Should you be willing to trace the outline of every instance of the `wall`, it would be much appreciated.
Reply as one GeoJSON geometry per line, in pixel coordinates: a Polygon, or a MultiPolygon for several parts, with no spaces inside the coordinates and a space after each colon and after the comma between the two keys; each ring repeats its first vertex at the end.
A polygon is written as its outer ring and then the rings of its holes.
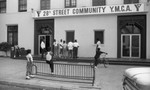
{"type": "Polygon", "coordinates": [[[150,59],[150,1],[148,5],[149,5],[149,12],[147,14],[147,58],[150,59]]]}
{"type": "Polygon", "coordinates": [[[117,16],[113,15],[99,15],[95,16],[94,15],[90,16],[79,16],[69,17],[55,18],[55,37],[54,37],[58,42],[61,39],[66,40],[66,30],[75,30],[75,39],[77,39],[79,44],[80,44],[79,51],[79,57],[93,57],[95,53],[95,49],[96,45],[94,43],[94,30],[105,30],[104,33],[104,42],[105,42],[102,46],[102,50],[108,52],[109,52],[109,57],[117,57],[117,23],[117,16]]]}
{"type": "MultiPolygon", "coordinates": [[[[10,14],[14,13],[18,13],[18,0],[7,0],[7,15],[9,13],[10,14]]],[[[32,7],[34,10],[40,10],[40,0],[27,0],[27,12],[31,12],[32,7]]],[[[20,11],[19,13],[21,13],[20,11]]]]}
{"type": "Polygon", "coordinates": [[[114,5],[123,4],[124,2],[124,0],[106,0],[106,4],[109,5],[114,5]]]}
{"type": "MultiPolygon", "coordinates": [[[[95,54],[94,35],[94,30],[101,29],[105,29],[104,34],[104,45],[102,45],[102,50],[108,52],[109,52],[109,57],[117,57],[117,16],[115,15],[93,15],[89,16],[79,16],[63,17],[55,18],[55,38],[58,40],[62,39],[66,39],[66,35],[65,30],[76,30],[75,33],[75,37],[78,41],[80,45],[79,52],[79,56],[87,56],[91,57],[95,54]],[[87,42],[86,44],[83,42],[87,42]],[[89,53],[84,53],[87,52],[89,53]]],[[[1,14],[0,15],[0,31],[2,32],[0,35],[0,42],[8,41],[7,40],[7,26],[10,25],[18,25],[18,43],[20,47],[30,48],[33,52],[34,42],[34,20],[31,16],[31,11],[32,7],[35,10],[40,10],[40,0],[27,0],[27,12],[18,12],[18,0],[7,0],[7,13],[1,14]]],[[[150,11],[147,15],[147,58],[150,58],[150,39],[149,41],[150,35],[150,11]]],[[[51,0],[51,9],[65,8],[64,7],[64,0],[51,0]]],[[[88,6],[88,7],[92,6],[92,0],[78,0],[77,3],[77,7],[79,7],[88,6]]],[[[107,5],[118,4],[123,4],[123,0],[107,0],[106,3],[107,5]]],[[[146,0],[140,0],[141,3],[148,1],[146,0]]],[[[149,12],[150,10],[150,3],[149,5],[149,12]]]]}
{"type": "Polygon", "coordinates": [[[40,0],[27,0],[27,11],[30,12],[31,12],[31,9],[36,10],[40,10],[40,0]]]}
{"type": "MultiPolygon", "coordinates": [[[[51,0],[51,9],[56,9],[65,8],[65,4],[64,0],[51,0]]],[[[77,0],[77,7],[91,7],[92,5],[92,0],[77,0]]],[[[106,5],[117,5],[125,3],[124,2],[124,0],[106,0],[106,5]]],[[[148,1],[146,0],[139,0],[140,3],[144,3],[148,1]]],[[[39,1],[40,0],[38,0],[38,1],[39,1]]]]}
{"type": "Polygon", "coordinates": [[[18,12],[18,0],[7,0],[7,12],[3,14],[0,14],[0,28],[1,32],[2,32],[4,33],[0,35],[0,42],[6,42],[7,40],[7,26],[12,25],[18,25],[18,45],[21,47],[25,47],[27,49],[31,49],[33,54],[34,52],[33,53],[34,41],[34,20],[31,15],[31,9],[33,8],[35,10],[40,10],[40,0],[27,0],[27,12],[18,12]]]}
{"type": "Polygon", "coordinates": [[[19,14],[15,13],[11,13],[13,14],[9,14],[1,15],[0,18],[0,26],[1,24],[0,28],[1,32],[2,32],[4,33],[0,35],[1,39],[0,37],[0,42],[6,42],[7,40],[7,26],[12,25],[18,25],[18,45],[21,47],[25,47],[26,49],[28,48],[32,49],[33,52],[33,48],[34,34],[34,23],[30,13],[21,13],[19,14]]]}

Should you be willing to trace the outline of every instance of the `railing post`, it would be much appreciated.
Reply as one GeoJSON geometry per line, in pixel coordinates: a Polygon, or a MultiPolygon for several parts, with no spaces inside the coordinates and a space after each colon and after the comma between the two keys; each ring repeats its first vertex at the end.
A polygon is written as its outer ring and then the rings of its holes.
{"type": "Polygon", "coordinates": [[[95,82],[95,68],[93,64],[93,77],[92,86],[94,86],[95,82]]]}

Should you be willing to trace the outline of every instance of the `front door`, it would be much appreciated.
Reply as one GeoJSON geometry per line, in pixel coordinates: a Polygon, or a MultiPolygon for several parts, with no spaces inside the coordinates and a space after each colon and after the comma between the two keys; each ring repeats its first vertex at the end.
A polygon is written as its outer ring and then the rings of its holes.
{"type": "Polygon", "coordinates": [[[38,45],[38,52],[40,56],[41,52],[41,45],[40,45],[42,40],[44,40],[45,44],[45,49],[46,51],[48,47],[51,47],[52,49],[52,36],[50,35],[39,35],[38,42],[39,42],[38,45]]]}
{"type": "Polygon", "coordinates": [[[140,40],[141,37],[140,34],[122,34],[121,37],[121,57],[124,58],[140,58],[140,46],[141,40],[140,42],[141,38],[140,40]]]}

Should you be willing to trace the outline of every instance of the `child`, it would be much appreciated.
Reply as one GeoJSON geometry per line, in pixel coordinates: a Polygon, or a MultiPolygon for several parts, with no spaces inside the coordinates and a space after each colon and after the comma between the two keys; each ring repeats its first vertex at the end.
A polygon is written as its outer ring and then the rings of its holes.
{"type": "Polygon", "coordinates": [[[26,79],[29,79],[34,76],[32,74],[32,69],[33,59],[31,54],[31,50],[29,49],[28,48],[26,57],[27,59],[27,64],[26,69],[27,67],[26,75],[26,79]]]}
{"type": "MultiPolygon", "coordinates": [[[[101,50],[99,49],[101,48],[97,48],[97,49],[96,53],[94,57],[95,59],[95,63],[94,61],[95,68],[97,68],[98,60],[101,54],[106,52],[99,51],[101,50]]],[[[107,54],[108,53],[106,53],[106,54],[107,54]]]]}
{"type": "Polygon", "coordinates": [[[48,63],[50,67],[51,71],[52,75],[53,73],[53,65],[52,56],[53,52],[52,54],[51,49],[49,46],[46,56],[46,63],[48,63]]]}

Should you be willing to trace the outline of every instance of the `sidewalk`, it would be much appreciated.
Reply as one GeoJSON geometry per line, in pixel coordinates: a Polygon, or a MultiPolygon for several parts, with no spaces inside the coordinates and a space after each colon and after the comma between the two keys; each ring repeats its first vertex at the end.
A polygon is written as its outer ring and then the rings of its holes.
{"type": "Polygon", "coordinates": [[[103,65],[99,65],[97,69],[96,70],[96,78],[95,83],[97,86],[98,87],[94,87],[90,84],[84,83],[73,83],[60,81],[40,79],[38,78],[34,78],[30,80],[26,80],[25,78],[26,68],[26,60],[13,59],[2,57],[0,57],[0,82],[3,83],[1,82],[7,83],[5,82],[10,83],[27,86],[34,87],[42,89],[46,89],[47,90],[51,88],[56,88],[62,90],[97,90],[121,90],[122,88],[122,77],[123,71],[127,68],[134,67],[138,67],[136,66],[129,66],[113,65],[109,65],[108,68],[104,68],[103,65]]]}

